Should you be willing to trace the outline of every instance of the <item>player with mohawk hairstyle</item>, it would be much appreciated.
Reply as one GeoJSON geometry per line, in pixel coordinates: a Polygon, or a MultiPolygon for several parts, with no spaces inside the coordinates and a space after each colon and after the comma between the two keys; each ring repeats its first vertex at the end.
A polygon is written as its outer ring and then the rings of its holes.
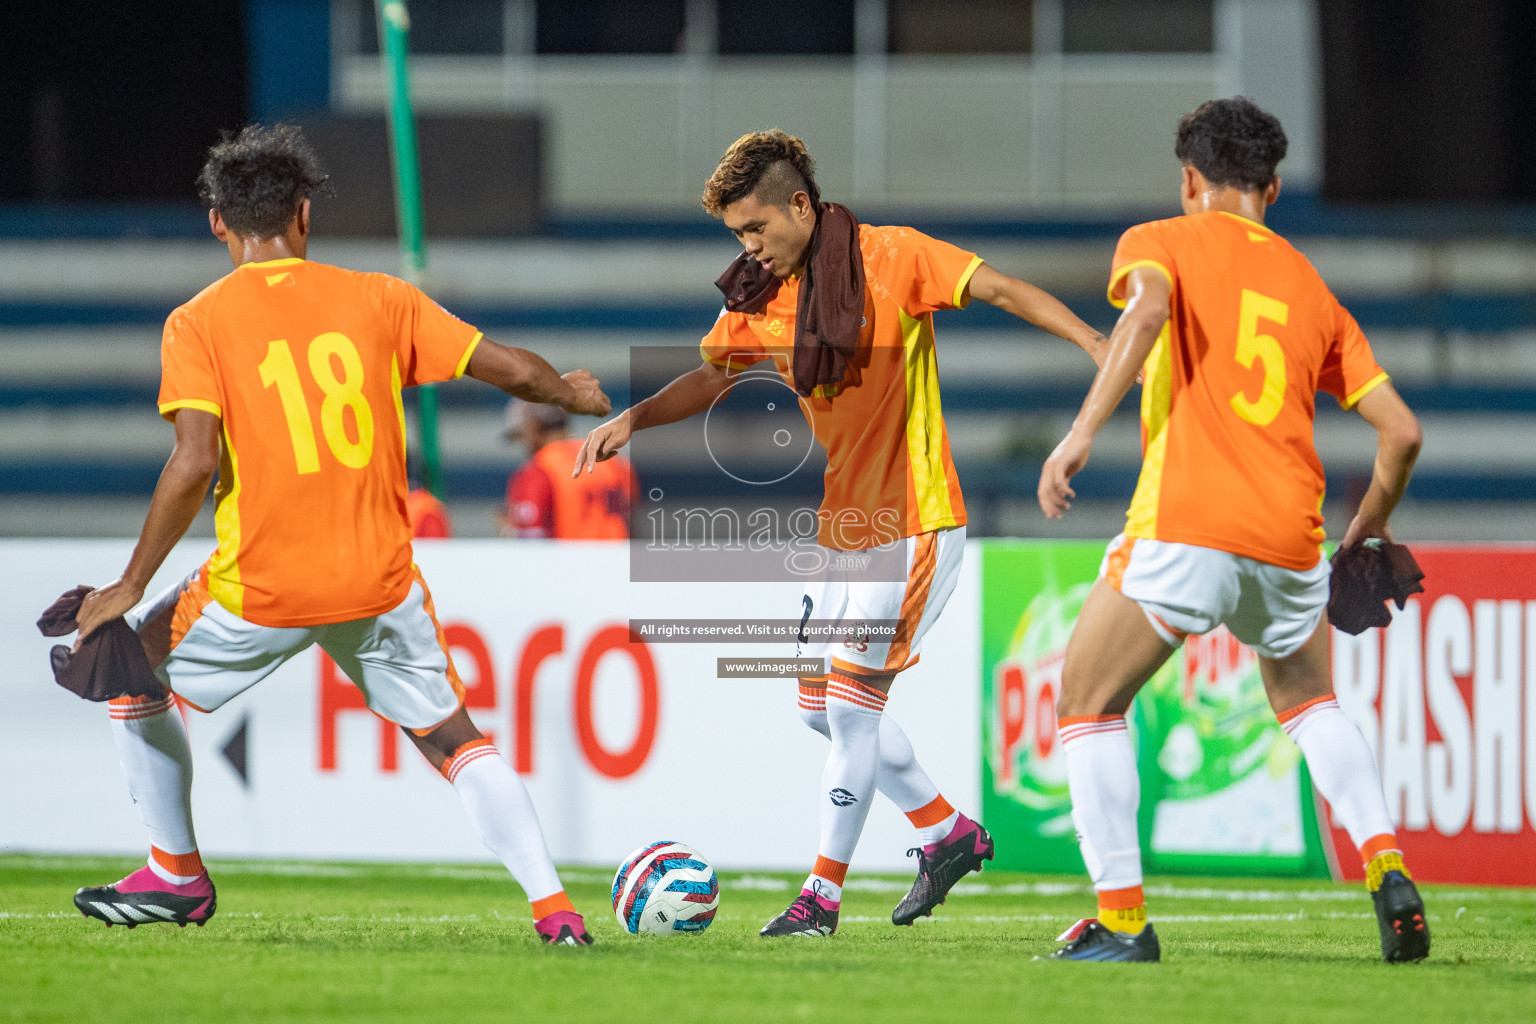
{"type": "Polygon", "coordinates": [[[81,888],[74,899],[81,912],[110,924],[205,923],[216,911],[214,886],[198,852],[190,802],[192,767],[187,735],[171,695],[199,710],[214,710],[317,643],[364,693],[369,709],[398,724],[453,787],[488,848],[507,866],[530,900],[537,933],[546,944],[591,943],[551,863],[533,806],[519,777],[471,721],[426,582],[412,561],[402,388],[469,375],[520,398],[587,415],[605,415],[610,401],[584,369],[562,376],[531,351],[497,345],[401,280],[383,274],[359,273],[307,260],[311,196],[327,179],[296,126],[248,127],[213,147],[200,177],[212,232],[227,248],[235,270],[171,313],[164,330],[159,411],[175,424],[176,446],[160,478],[138,543],[122,577],[87,596],[77,616],[80,638],[121,615],[140,631],[167,696],[111,700],[113,730],[130,789],[152,840],[147,866],[110,885],[81,888]],[[146,585],[193,521],[215,474],[217,550],[197,572],[141,606],[146,585]]]}
{"type": "Polygon", "coordinates": [[[1106,340],[1045,291],[994,270],[973,253],[905,227],[861,225],[845,207],[822,200],[804,142],[777,129],[746,134],[731,145],[706,185],[702,205],[734,234],[745,249],[718,282],[726,305],[701,347],[702,364],[589,434],[577,463],[577,473],[615,455],[636,431],[701,414],[726,392],[743,369],[768,358],[793,390],[828,460],[818,542],[828,555],[885,547],[903,558],[904,578],[889,583],[830,573],[810,581],[800,608],[804,616],[843,621],[900,621],[898,637],[800,644],[799,655],[823,659],[824,673],[800,679],[799,710],[805,724],[832,741],[822,783],[819,854],[798,898],[760,934],[826,936],[836,930],[842,886],[874,792],[884,792],[919,830],[917,879],[892,913],[893,924],[906,925],[940,905],[955,882],[993,856],[993,842],[983,827],[950,806],[918,762],[908,738],[883,707],[897,674],[916,662],[923,635],[931,628],[956,584],[964,546],[966,514],[941,409],[931,314],[965,307],[974,296],[1097,355],[1106,340]]]}

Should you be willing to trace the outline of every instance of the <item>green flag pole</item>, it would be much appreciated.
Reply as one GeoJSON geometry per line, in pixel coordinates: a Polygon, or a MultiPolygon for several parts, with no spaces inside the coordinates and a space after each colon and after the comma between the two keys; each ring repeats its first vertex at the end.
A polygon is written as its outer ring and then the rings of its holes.
{"type": "MultiPolygon", "coordinates": [[[[421,183],[415,122],[410,95],[408,61],[409,17],[405,0],[377,0],[380,49],[389,101],[387,111],[399,235],[405,280],[421,286],[427,266],[421,199],[421,183]]],[[[418,388],[418,428],[425,487],[435,494],[442,495],[437,396],[434,384],[418,388]]]]}

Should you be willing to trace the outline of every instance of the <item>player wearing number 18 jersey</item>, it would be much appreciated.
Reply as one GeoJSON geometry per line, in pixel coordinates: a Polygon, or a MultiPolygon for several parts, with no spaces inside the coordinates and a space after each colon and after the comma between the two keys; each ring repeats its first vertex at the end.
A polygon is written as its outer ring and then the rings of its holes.
{"type": "Polygon", "coordinates": [[[121,614],[138,630],[168,696],[161,699],[119,698],[109,704],[121,760],[152,841],[148,865],[115,884],[79,890],[76,907],[108,923],[205,923],[215,911],[214,889],[199,855],[190,812],[191,758],[173,696],[200,710],[212,710],[263,679],[289,659],[317,643],[364,693],[369,709],[400,725],[454,787],[486,843],[525,889],[543,941],[571,945],[590,941],[550,861],[533,807],[518,777],[467,717],[463,693],[424,579],[412,563],[402,388],[469,374],[517,396],[584,414],[604,415],[609,401],[585,370],[562,377],[532,352],[495,345],[405,282],[380,274],[363,274],[306,260],[310,194],[326,181],[296,128],[248,128],[213,148],[201,177],[214,234],[227,245],[236,269],[171,314],[163,336],[160,413],[176,425],[176,447],[160,479],[138,545],[122,578],[87,596],[77,618],[81,637],[121,614]],[[141,605],[146,584],[191,523],[217,469],[216,552],[198,571],[141,605]]]}
{"type": "Polygon", "coordinates": [[[405,424],[400,389],[460,377],[482,340],[480,332],[453,317],[412,286],[396,278],[289,257],[242,264],[170,315],[163,337],[160,413],[171,419],[183,408],[211,412],[222,420],[222,459],[216,492],[218,549],[206,568],[206,590],[227,610],[257,625],[282,627],[314,625],[378,615],[400,604],[412,582],[410,531],[406,515],[405,424]]]}
{"type": "Polygon", "coordinates": [[[1057,711],[1077,832],[1099,899],[1099,918],[1073,930],[1058,957],[1092,960],[1156,960],[1161,955],[1144,907],[1137,823],[1137,767],[1123,716],[1136,692],[1187,636],[1224,626],[1256,652],[1271,706],[1305,756],[1313,781],[1360,850],[1379,919],[1383,954],[1388,961],[1422,959],[1430,946],[1424,908],[1404,865],[1369,746],[1332,697],[1328,623],[1329,563],[1321,558],[1324,475],[1312,441],[1315,395],[1322,390],[1362,416],[1379,433],[1375,477],[1342,543],[1389,537],[1387,519],[1405,489],[1421,440],[1417,422],[1375,361],[1364,335],[1304,257],[1262,222],[1280,187],[1275,169],[1287,145],[1278,121],[1242,97],[1206,103],[1180,122],[1177,141],[1185,216],[1131,228],[1115,252],[1109,299],[1124,309],[1111,340],[1111,350],[1070,432],[1043,468],[1038,496],[1046,514],[1058,518],[1071,503],[1070,477],[1085,466],[1094,437],[1141,371],[1144,463],[1123,534],[1112,543],[1069,642],[1057,711]]]}

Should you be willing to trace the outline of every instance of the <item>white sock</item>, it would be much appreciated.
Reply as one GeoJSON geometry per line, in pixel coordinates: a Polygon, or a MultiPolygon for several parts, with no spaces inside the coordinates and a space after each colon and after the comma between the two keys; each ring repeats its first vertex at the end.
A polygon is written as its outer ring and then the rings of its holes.
{"type": "MultiPolygon", "coordinates": [[[[876,789],[890,799],[904,814],[910,815],[931,806],[940,798],[940,792],[918,762],[908,737],[889,713],[883,713],[880,720],[880,761],[876,776],[876,789]]],[[[827,720],[825,688],[809,688],[802,684],[799,691],[798,708],[801,719],[809,727],[830,740],[830,727],[827,720]]],[[[926,846],[944,840],[958,823],[959,813],[953,811],[933,825],[917,827],[921,843],[926,846]]]]}
{"type": "Polygon", "coordinates": [[[885,695],[846,676],[835,673],[829,677],[827,692],[827,713],[831,736],[831,750],[823,772],[819,854],[821,858],[845,865],[849,863],[866,819],[870,802],[876,790],[875,783],[879,762],[880,722],[885,695]]]}
{"type": "Polygon", "coordinates": [[[1123,716],[1080,716],[1061,719],[1058,727],[1066,756],[1073,820],[1079,835],[1081,852],[1096,890],[1122,889],[1142,885],[1142,875],[1137,820],[1139,785],[1135,756],[1123,716]]]}
{"type": "Polygon", "coordinates": [[[825,738],[830,739],[830,727],[827,721],[825,687],[808,687],[802,682],[799,687],[797,707],[799,715],[806,726],[819,733],[825,738]]]}
{"type": "Polygon", "coordinates": [[[508,869],[532,903],[564,891],[547,849],[538,818],[525,788],[517,774],[488,740],[479,745],[462,747],[442,765],[442,772],[461,799],[472,823],[479,832],[486,846],[508,869]]]}
{"type": "Polygon", "coordinates": [[[918,762],[909,739],[899,725],[889,714],[882,714],[880,725],[880,762],[876,778],[877,788],[895,803],[898,808],[913,821],[923,846],[938,843],[948,836],[958,822],[960,814],[952,809],[918,762]],[[921,815],[936,808],[942,816],[935,820],[921,815]],[[915,820],[928,820],[929,824],[918,826],[915,820]]]}
{"type": "Polygon", "coordinates": [[[835,904],[839,904],[841,900],[842,886],[824,876],[813,871],[807,878],[802,887],[803,891],[811,891],[817,895],[823,900],[835,904]]]}
{"type": "Polygon", "coordinates": [[[1334,816],[1347,830],[1352,842],[1360,849],[1371,838],[1394,832],[1383,794],[1377,766],[1364,736],[1342,711],[1336,700],[1330,696],[1281,713],[1282,726],[1294,742],[1301,748],[1314,784],[1332,809],[1334,816]]]}
{"type": "MultiPolygon", "coordinates": [[[[193,768],[186,728],[171,697],[149,701],[123,697],[108,703],[112,730],[132,798],[149,833],[152,846],[175,856],[197,852],[190,802],[193,768]]],[[[170,882],[191,880],[167,875],[151,858],[150,867],[170,882]]]]}

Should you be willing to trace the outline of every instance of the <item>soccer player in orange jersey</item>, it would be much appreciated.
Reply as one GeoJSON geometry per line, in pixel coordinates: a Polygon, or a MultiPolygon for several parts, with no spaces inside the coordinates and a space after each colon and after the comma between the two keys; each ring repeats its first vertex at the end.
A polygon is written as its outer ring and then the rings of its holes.
{"type": "Polygon", "coordinates": [[[596,379],[582,369],[562,377],[535,353],[494,344],[402,280],[308,261],[310,195],[326,181],[297,127],[251,127],[213,147],[200,178],[213,232],[228,248],[235,270],[171,313],[163,332],[160,413],[175,424],[176,446],[160,478],[138,544],[121,578],[87,596],[78,616],[80,636],[121,615],[148,637],[168,628],[170,648],[151,654],[170,695],[159,700],[120,698],[109,705],[121,759],[152,842],[148,865],[115,884],[81,889],[74,901],[83,913],[111,923],[205,923],[215,910],[215,890],[198,854],[190,807],[192,767],[186,734],[170,694],[199,710],[211,711],[318,643],[365,694],[369,709],[398,724],[453,786],[489,848],[506,864],[530,900],[537,932],[545,942],[574,945],[590,941],[555,872],[529,797],[513,769],[473,725],[424,579],[411,560],[402,388],[469,375],[530,401],[552,403],[578,414],[603,415],[610,406],[596,379]],[[181,584],[142,604],[145,586],[193,520],[217,471],[216,552],[181,584]]]}
{"type": "Polygon", "coordinates": [[[1070,431],[1043,467],[1038,497],[1045,514],[1058,519],[1071,505],[1070,477],[1086,466],[1094,438],[1141,372],[1144,464],[1122,535],[1112,542],[1069,642],[1057,708],[1077,832],[1099,898],[1099,919],[1079,924],[1057,956],[1085,960],[1158,960],[1159,944],[1145,913],[1137,828],[1138,775],[1124,716],[1136,692],[1188,636],[1224,625],[1256,653],[1272,708],[1305,757],[1312,779],[1361,852],[1388,962],[1421,959],[1430,949],[1423,904],[1402,861],[1370,748],[1333,699],[1328,621],[1329,562],[1322,558],[1324,473],[1313,445],[1314,400],[1322,390],[1359,415],[1379,433],[1374,479],[1342,541],[1346,547],[1389,535],[1388,518],[1404,492],[1422,440],[1419,425],[1378,364],[1362,331],[1302,255],[1263,223],[1266,209],[1278,196],[1286,139],[1277,119],[1240,97],[1208,102],[1180,121],[1175,148],[1182,167],[1183,216],[1139,225],[1125,232],[1114,255],[1108,295],[1124,311],[1112,335],[1110,351],[1070,431]]]}
{"type": "Polygon", "coordinates": [[[940,406],[931,314],[980,298],[1095,353],[1107,342],[1049,294],[987,266],[977,255],[905,227],[859,225],[844,208],[821,202],[810,158],[801,140],[777,130],[747,134],[731,145],[706,187],[703,205],[740,239],[746,253],[734,264],[766,299],[737,304],[726,285],[727,305],[702,343],[702,364],[588,435],[576,472],[614,455],[638,429],[671,423],[705,411],[731,387],[742,369],[768,358],[789,386],[828,457],[818,542],[830,555],[884,546],[903,559],[904,578],[887,584],[834,573],[811,581],[797,614],[838,621],[899,620],[905,633],[878,641],[800,644],[799,656],[822,658],[825,675],[800,679],[799,710],[806,724],[832,741],[822,782],[819,855],[802,891],[787,911],[763,928],[762,935],[830,935],[835,929],[846,870],[877,787],[905,813],[920,833],[918,879],[891,916],[901,926],[931,912],[958,879],[992,857],[993,843],[982,827],[950,806],[919,764],[905,733],[883,709],[896,674],[916,661],[920,644],[956,584],[964,546],[966,514],[940,406]],[[826,369],[826,352],[802,347],[800,316],[807,305],[817,311],[817,332],[833,333],[820,296],[806,296],[805,274],[814,274],[815,289],[836,288],[862,274],[862,289],[849,287],[847,325],[857,344],[849,348],[845,366],[808,388],[801,359],[826,369]]]}

